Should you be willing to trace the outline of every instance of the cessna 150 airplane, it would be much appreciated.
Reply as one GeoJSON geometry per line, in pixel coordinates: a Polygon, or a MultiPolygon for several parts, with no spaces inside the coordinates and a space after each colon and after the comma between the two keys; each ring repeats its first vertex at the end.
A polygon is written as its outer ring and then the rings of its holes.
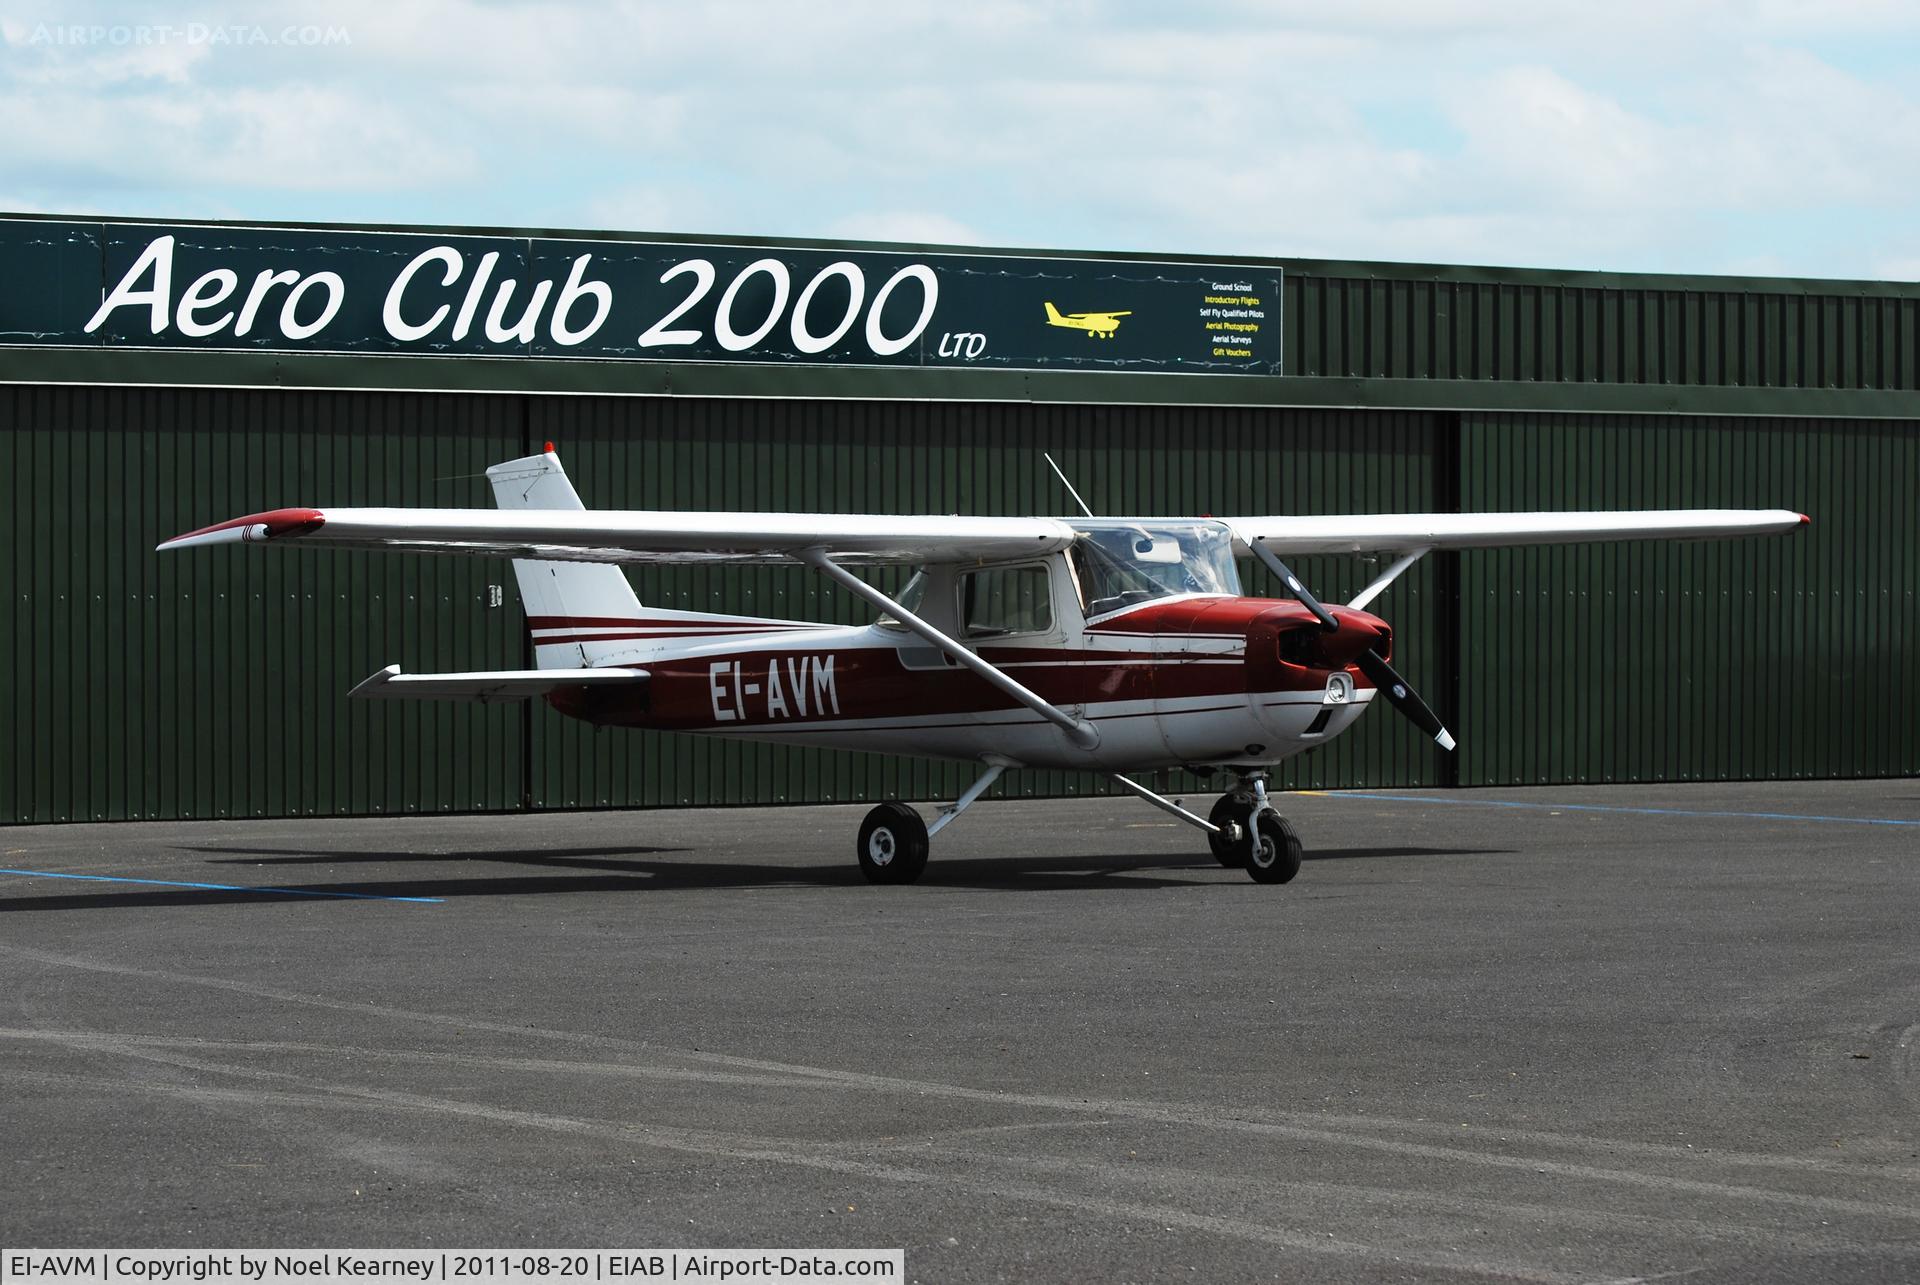
{"type": "Polygon", "coordinates": [[[1449,751],[1454,738],[1391,666],[1392,628],[1365,608],[1427,551],[1638,538],[1693,539],[1791,531],[1810,519],[1788,510],[1753,510],[1152,518],[1053,518],[586,511],[549,442],[545,452],[488,469],[497,509],[287,508],[245,516],[164,541],[161,551],[232,542],[512,557],[537,666],[534,670],[416,675],[391,664],[353,688],[353,697],[485,700],[542,696],[561,713],[599,724],[974,761],[983,774],[929,825],[912,807],[889,801],[868,812],[855,843],[860,868],[875,883],[910,883],[924,871],[931,838],[960,815],[1009,767],[1091,768],[1206,833],[1215,858],[1263,883],[1285,883],[1299,871],[1302,845],[1266,790],[1272,765],[1328,741],[1350,727],[1378,694],[1449,751]],[[643,607],[618,563],[803,564],[879,609],[873,624],[850,627],[643,607]],[[1284,555],[1326,552],[1392,554],[1387,567],[1346,605],[1322,605],[1284,563],[1284,555]],[[1168,766],[1231,772],[1236,782],[1203,818],[1124,775],[1168,766]],[[1254,557],[1280,578],[1292,601],[1244,596],[1235,556],[1254,557]],[[849,568],[883,564],[918,568],[898,594],[884,593],[849,568]]]}
{"type": "Polygon", "coordinates": [[[1131,310],[1100,312],[1079,312],[1062,314],[1053,303],[1047,301],[1044,305],[1048,319],[1047,324],[1051,326],[1087,331],[1091,338],[1112,339],[1120,324],[1120,318],[1133,315],[1131,310]]]}

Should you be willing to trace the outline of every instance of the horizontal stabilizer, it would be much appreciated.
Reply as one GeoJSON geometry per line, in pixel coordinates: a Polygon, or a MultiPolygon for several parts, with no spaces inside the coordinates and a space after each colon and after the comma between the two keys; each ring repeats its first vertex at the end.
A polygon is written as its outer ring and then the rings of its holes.
{"type": "Polygon", "coordinates": [[[374,673],[350,691],[349,696],[366,699],[447,699],[480,702],[519,699],[542,695],[557,689],[590,686],[629,686],[645,682],[649,676],[643,669],[623,668],[480,671],[439,674],[405,674],[396,663],[374,673]]]}

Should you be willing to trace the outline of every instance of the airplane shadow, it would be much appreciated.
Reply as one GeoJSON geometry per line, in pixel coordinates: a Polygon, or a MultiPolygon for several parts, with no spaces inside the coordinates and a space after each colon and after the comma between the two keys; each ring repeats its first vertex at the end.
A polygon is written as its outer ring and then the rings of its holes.
{"type": "Polygon", "coordinates": [[[1509,855],[1518,850],[1492,847],[1444,848],[1412,846],[1395,847],[1307,849],[1303,856],[1306,862],[1337,860],[1414,857],[1509,855]]]}
{"type": "MultiPolygon", "coordinates": [[[[348,862],[383,863],[498,863],[594,873],[430,877],[227,888],[168,888],[0,897],[0,912],[182,907],[297,902],[341,904],[392,898],[458,898],[782,888],[869,888],[852,862],[821,866],[633,859],[686,849],[638,847],[564,849],[522,853],[493,850],[443,853],[226,848],[185,848],[224,854],[214,865],[328,865],[348,862]]],[[[1202,852],[934,859],[917,887],[1034,892],[1099,889],[1149,890],[1204,886],[1232,876],[1202,852]]],[[[1389,847],[1324,849],[1306,854],[1313,861],[1411,857],[1498,855],[1512,850],[1499,848],[1389,847]]]]}
{"type": "Polygon", "coordinates": [[[356,863],[433,863],[479,861],[629,872],[635,868],[634,862],[615,858],[691,851],[687,848],[622,845],[618,846],[563,849],[544,848],[526,852],[491,849],[441,852],[344,850],[339,851],[275,848],[246,848],[230,846],[182,846],[175,850],[212,854],[216,857],[208,864],[258,866],[351,864],[356,863]]]}

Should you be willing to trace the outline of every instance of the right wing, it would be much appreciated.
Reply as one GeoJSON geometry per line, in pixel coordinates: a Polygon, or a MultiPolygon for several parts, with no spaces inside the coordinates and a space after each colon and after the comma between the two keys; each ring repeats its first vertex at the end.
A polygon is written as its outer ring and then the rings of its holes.
{"type": "Polygon", "coordinates": [[[1696,539],[1782,533],[1809,523],[1807,516],[1789,510],[1687,510],[1450,513],[1239,517],[1222,519],[1234,532],[1240,551],[1248,553],[1256,540],[1277,553],[1398,552],[1575,543],[1631,539],[1696,539]]]}

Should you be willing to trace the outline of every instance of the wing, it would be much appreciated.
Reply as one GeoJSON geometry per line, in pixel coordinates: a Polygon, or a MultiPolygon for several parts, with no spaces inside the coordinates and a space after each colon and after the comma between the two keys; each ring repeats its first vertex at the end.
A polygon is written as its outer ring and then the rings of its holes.
{"type": "Polygon", "coordinates": [[[761,513],[373,508],[280,509],[245,516],[169,539],[157,547],[163,551],[217,543],[266,542],[291,546],[495,555],[526,559],[620,563],[788,563],[801,551],[817,548],[843,564],[911,564],[1005,560],[1054,552],[1070,545],[1074,533],[1064,522],[1046,518],[761,513]]]}
{"type": "Polygon", "coordinates": [[[1804,515],[1786,510],[1734,510],[1690,509],[1624,512],[1545,512],[1236,517],[1223,519],[1235,532],[1237,551],[1248,552],[1255,539],[1276,553],[1368,552],[1461,549],[1635,539],[1702,539],[1778,533],[1792,530],[1811,521],[1804,515]]]}

